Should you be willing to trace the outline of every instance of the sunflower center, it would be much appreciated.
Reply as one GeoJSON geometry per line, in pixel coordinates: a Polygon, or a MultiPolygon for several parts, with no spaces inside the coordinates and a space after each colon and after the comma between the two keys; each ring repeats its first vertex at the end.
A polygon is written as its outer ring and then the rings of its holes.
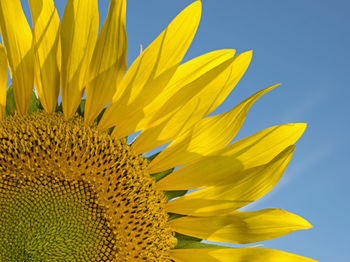
{"type": "Polygon", "coordinates": [[[115,140],[108,133],[99,131],[94,127],[84,125],[83,121],[79,116],[66,121],[60,113],[52,114],[40,112],[30,115],[14,115],[0,122],[0,261],[169,261],[169,251],[173,246],[173,234],[167,223],[168,217],[164,207],[166,199],[163,193],[157,189],[153,180],[146,171],[147,161],[135,154],[130,146],[123,140],[115,140]]]}
{"type": "Polygon", "coordinates": [[[0,250],[2,261],[49,261],[54,258],[63,261],[90,261],[97,258],[112,258],[115,254],[115,237],[103,214],[103,210],[96,205],[93,193],[88,185],[82,181],[70,182],[56,179],[51,176],[43,176],[36,178],[29,177],[20,180],[13,176],[4,177],[0,182],[0,204],[1,208],[0,219],[0,229],[1,241],[0,250]]]}

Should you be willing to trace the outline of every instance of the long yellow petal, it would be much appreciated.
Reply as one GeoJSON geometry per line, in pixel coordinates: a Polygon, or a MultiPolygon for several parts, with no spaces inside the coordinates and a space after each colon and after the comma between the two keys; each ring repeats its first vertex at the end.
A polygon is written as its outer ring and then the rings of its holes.
{"type": "Polygon", "coordinates": [[[151,173],[160,172],[178,166],[184,165],[202,156],[207,155],[220,149],[227,145],[236,135],[241,127],[250,108],[261,96],[278,86],[279,84],[262,90],[251,96],[229,111],[221,114],[205,118],[200,121],[187,133],[177,138],[153,160],[148,167],[151,173]]]}
{"type": "Polygon", "coordinates": [[[280,209],[264,209],[264,210],[245,212],[237,212],[234,214],[226,216],[221,216],[218,213],[216,216],[204,217],[191,217],[189,216],[176,219],[169,221],[170,228],[179,233],[211,241],[232,243],[239,244],[245,244],[268,240],[283,236],[297,230],[301,230],[311,228],[311,224],[304,219],[296,215],[280,209]]]}
{"type": "Polygon", "coordinates": [[[92,55],[95,45],[98,33],[98,24],[99,20],[97,0],[68,0],[63,16],[60,33],[61,41],[62,58],[61,63],[61,76],[60,81],[63,112],[67,118],[72,116],[75,112],[80,103],[84,88],[86,74],[92,55]]]}
{"type": "Polygon", "coordinates": [[[32,33],[22,9],[20,0],[0,0],[0,22],[1,36],[5,47],[9,65],[17,110],[22,114],[26,114],[33,89],[34,77],[34,68],[32,42],[32,33]]]}
{"type": "Polygon", "coordinates": [[[249,169],[243,172],[237,174],[228,182],[222,185],[209,187],[186,195],[172,201],[168,202],[166,208],[168,212],[176,213],[180,214],[198,216],[214,216],[218,214],[225,214],[229,213],[255,201],[267,193],[277,184],[286,168],[292,156],[295,146],[290,146],[281,153],[270,162],[265,165],[249,169]]]}
{"type": "Polygon", "coordinates": [[[196,189],[219,184],[231,178],[237,173],[250,168],[266,164],[287,147],[295,143],[303,133],[307,124],[286,124],[265,129],[253,135],[238,141],[229,145],[223,149],[212,154],[201,158],[192,163],[177,170],[157,183],[158,187],[163,190],[173,190],[196,189]]]}
{"type": "Polygon", "coordinates": [[[8,63],[5,48],[0,43],[0,119],[1,121],[4,117],[5,110],[6,104],[7,88],[8,68],[8,63]]]}
{"type": "Polygon", "coordinates": [[[126,70],[126,57],[127,47],[126,26],[125,22],[126,16],[126,0],[111,0],[108,15],[99,35],[90,65],[88,77],[89,79],[86,87],[85,122],[89,123],[94,120],[104,107],[110,101],[116,90],[126,70]]]}
{"type": "Polygon", "coordinates": [[[304,262],[316,262],[316,260],[285,252],[282,251],[264,248],[246,247],[248,248],[224,248],[190,249],[172,249],[170,252],[172,259],[178,262],[191,262],[195,261],[206,262],[248,262],[304,262]]]}
{"type": "Polygon", "coordinates": [[[59,92],[59,85],[60,81],[58,64],[57,59],[57,52],[61,52],[58,48],[59,38],[59,32],[60,20],[55,6],[53,0],[29,0],[33,23],[33,29],[34,61],[34,82],[37,93],[42,105],[46,111],[51,113],[55,111],[59,92]]]}
{"type": "Polygon", "coordinates": [[[197,29],[200,20],[201,10],[201,1],[196,1],[181,12],[169,25],[140,55],[133,63],[123,79],[116,93],[113,98],[111,105],[109,105],[99,124],[99,129],[105,129],[118,124],[135,113],[142,111],[143,107],[151,102],[164,88],[172,77],[191,43],[197,29]]]}
{"type": "MultiPolygon", "coordinates": [[[[168,100],[181,90],[185,90],[192,83],[196,81],[216,68],[220,67],[223,71],[227,66],[224,65],[235,56],[235,50],[231,50],[218,50],[202,55],[179,66],[174,75],[171,79],[168,84],[152,102],[144,107],[142,111],[138,112],[127,118],[123,119],[123,122],[119,123],[117,128],[118,136],[125,136],[141,130],[145,128],[147,124],[153,123],[152,119],[164,105],[168,100]]],[[[201,86],[191,86],[195,92],[199,92],[200,88],[204,88],[205,84],[201,86]]],[[[183,103],[192,97],[188,94],[186,97],[182,97],[181,103],[183,103]]]]}
{"type": "Polygon", "coordinates": [[[190,84],[190,86],[183,91],[178,93],[167,102],[163,107],[149,122],[149,127],[142,132],[137,138],[133,144],[136,152],[141,153],[149,151],[170,141],[185,132],[203,118],[209,114],[219,106],[236,85],[247,69],[251,60],[252,52],[250,51],[235,57],[232,61],[228,61],[229,65],[223,72],[221,67],[211,71],[196,81],[190,84]]]}

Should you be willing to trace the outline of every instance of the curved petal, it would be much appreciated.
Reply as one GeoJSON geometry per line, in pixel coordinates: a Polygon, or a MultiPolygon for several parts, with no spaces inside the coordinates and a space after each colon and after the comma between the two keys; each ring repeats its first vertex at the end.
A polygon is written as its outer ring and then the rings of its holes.
{"type": "Polygon", "coordinates": [[[99,129],[106,129],[123,122],[123,120],[140,111],[157,96],[164,88],[172,77],[191,43],[197,29],[200,20],[201,12],[201,1],[196,1],[181,12],[169,25],[140,55],[133,63],[125,75],[111,103],[105,112],[99,124],[99,129]]]}
{"type": "Polygon", "coordinates": [[[90,62],[95,45],[98,33],[98,24],[99,20],[97,0],[68,0],[63,16],[60,33],[62,57],[61,66],[61,76],[60,81],[63,112],[67,118],[72,117],[80,103],[84,88],[86,73],[88,66],[90,62]]]}
{"type": "Polygon", "coordinates": [[[1,36],[5,47],[9,65],[17,111],[18,110],[21,114],[26,114],[33,89],[34,77],[34,67],[32,43],[32,33],[22,9],[20,0],[0,0],[0,22],[1,36]]]}
{"type": "MultiPolygon", "coordinates": [[[[125,136],[143,129],[152,122],[153,118],[169,99],[182,90],[186,89],[192,83],[196,81],[216,68],[220,67],[224,69],[226,68],[221,65],[225,64],[234,57],[235,51],[227,49],[229,50],[219,50],[208,53],[193,59],[179,66],[174,75],[166,86],[155,99],[143,108],[143,110],[133,114],[128,118],[122,120],[124,121],[118,124],[118,136],[125,136]]],[[[194,92],[197,92],[205,86],[193,86],[193,94],[189,94],[186,96],[182,97],[181,103],[175,102],[179,105],[191,99],[195,94],[194,92]]]]}
{"type": "Polygon", "coordinates": [[[264,248],[246,247],[248,248],[226,248],[190,249],[173,249],[170,251],[172,259],[173,259],[177,262],[191,262],[195,261],[208,262],[230,262],[234,261],[261,262],[261,261],[268,262],[316,262],[315,260],[282,251],[264,248]]]}
{"type": "Polygon", "coordinates": [[[168,212],[187,215],[200,216],[214,216],[217,214],[226,214],[238,209],[255,201],[266,194],[277,184],[291,159],[295,146],[290,146],[271,161],[265,165],[249,169],[243,172],[239,173],[232,177],[230,181],[221,185],[214,186],[185,195],[167,203],[166,208],[168,212]]]}
{"type": "Polygon", "coordinates": [[[85,113],[84,118],[86,123],[89,123],[94,120],[111,99],[115,92],[126,70],[126,57],[127,47],[126,26],[125,22],[126,16],[126,0],[111,0],[108,15],[99,35],[97,41],[89,69],[87,86],[86,87],[86,96],[85,113]]]}
{"type": "Polygon", "coordinates": [[[245,244],[268,240],[283,236],[297,230],[308,229],[312,227],[311,224],[304,219],[296,215],[280,209],[264,209],[264,210],[245,212],[237,212],[231,215],[223,216],[219,215],[207,217],[193,217],[187,216],[169,221],[170,227],[175,231],[182,234],[210,241],[223,242],[239,244],[245,244]]]}
{"type": "Polygon", "coordinates": [[[148,167],[151,173],[159,172],[187,164],[193,160],[221,149],[229,143],[236,135],[241,127],[250,108],[261,96],[278,86],[279,84],[262,90],[251,96],[229,111],[221,114],[205,118],[200,121],[187,133],[177,138],[153,160],[148,167]]]}
{"type": "Polygon", "coordinates": [[[60,20],[55,6],[53,0],[29,0],[33,23],[33,34],[34,56],[34,80],[37,93],[42,105],[47,112],[51,113],[55,111],[59,92],[59,71],[57,58],[58,58],[57,52],[59,52],[59,32],[60,20]]]}
{"type": "Polygon", "coordinates": [[[5,48],[0,43],[0,119],[1,121],[4,117],[6,104],[7,88],[8,68],[8,63],[5,48]]]}
{"type": "Polygon", "coordinates": [[[157,147],[169,142],[185,132],[199,121],[216,109],[224,100],[241,78],[247,69],[251,60],[252,52],[247,52],[234,57],[220,67],[216,68],[196,81],[190,84],[188,88],[184,89],[183,92],[179,92],[169,100],[149,122],[147,127],[143,131],[137,138],[133,145],[137,153],[141,153],[149,151],[157,147]]]}
{"type": "Polygon", "coordinates": [[[220,184],[233,178],[237,173],[250,168],[266,164],[287,147],[295,143],[303,133],[307,124],[287,124],[268,128],[248,137],[231,144],[219,151],[215,152],[210,155],[200,158],[194,162],[177,170],[170,175],[157,182],[157,186],[162,190],[173,190],[196,189],[220,184]]]}

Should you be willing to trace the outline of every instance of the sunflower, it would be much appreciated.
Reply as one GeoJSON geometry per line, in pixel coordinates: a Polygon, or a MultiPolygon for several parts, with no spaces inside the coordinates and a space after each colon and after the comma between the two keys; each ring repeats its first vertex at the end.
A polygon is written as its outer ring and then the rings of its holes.
{"type": "Polygon", "coordinates": [[[257,247],[231,248],[202,242],[202,240],[240,244],[254,243],[279,237],[297,230],[311,228],[310,224],[299,216],[279,209],[268,209],[246,212],[238,210],[263,196],[275,186],[291,159],[295,143],[305,130],[306,124],[287,124],[272,127],[230,144],[243,123],[249,109],[257,99],[277,86],[271,86],[251,96],[227,112],[209,116],[224,100],[244,74],[251,60],[252,51],[236,55],[234,50],[218,50],[180,64],[194,36],[200,20],[201,2],[196,1],[183,10],[155,40],[145,49],[127,70],[126,61],[127,40],[125,26],[126,0],[111,0],[108,15],[100,32],[97,0],[68,0],[61,23],[52,0],[29,0],[33,26],[31,30],[24,15],[20,0],[1,0],[0,5],[0,30],[3,44],[0,51],[0,261],[272,261],[314,261],[310,259],[280,251],[257,247]],[[146,153],[165,144],[169,145],[158,154],[146,158],[146,153]],[[133,143],[126,142],[128,135],[141,131],[133,143]],[[7,89],[7,75],[8,67],[13,84],[7,89]],[[62,102],[58,105],[59,89],[62,102]]]}

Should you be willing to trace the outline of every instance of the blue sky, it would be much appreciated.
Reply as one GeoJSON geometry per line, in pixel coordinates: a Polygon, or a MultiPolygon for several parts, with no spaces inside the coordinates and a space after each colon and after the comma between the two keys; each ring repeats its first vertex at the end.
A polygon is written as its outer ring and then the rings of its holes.
{"type": "MultiPolygon", "coordinates": [[[[350,36],[349,32],[350,20],[349,16],[350,4],[349,0],[296,0],[288,1],[266,0],[203,0],[203,15],[196,37],[185,58],[187,60],[215,49],[234,48],[239,53],[249,50],[255,50],[252,63],[246,74],[226,101],[216,112],[222,112],[231,108],[243,99],[257,91],[273,84],[281,82],[282,86],[261,98],[250,111],[247,119],[238,136],[241,138],[273,125],[291,122],[308,122],[308,129],[299,142],[291,163],[284,176],[275,189],[256,203],[246,209],[251,210],[274,207],[282,208],[301,215],[310,221],[315,226],[311,230],[296,232],[278,239],[264,242],[264,247],[273,248],[296,253],[323,261],[345,261],[349,259],[348,250],[348,238],[349,230],[348,219],[350,212],[348,207],[350,178],[347,163],[349,159],[349,106],[347,102],[350,94],[349,85],[350,36]]],[[[145,48],[182,9],[193,1],[187,0],[129,0],[127,12],[128,54],[128,65],[132,62],[139,53],[141,43],[145,48]]],[[[109,0],[100,0],[100,17],[105,18],[109,0]]],[[[56,0],[56,5],[61,16],[66,1],[56,0]]],[[[23,1],[27,13],[27,1],[23,1]]]]}

